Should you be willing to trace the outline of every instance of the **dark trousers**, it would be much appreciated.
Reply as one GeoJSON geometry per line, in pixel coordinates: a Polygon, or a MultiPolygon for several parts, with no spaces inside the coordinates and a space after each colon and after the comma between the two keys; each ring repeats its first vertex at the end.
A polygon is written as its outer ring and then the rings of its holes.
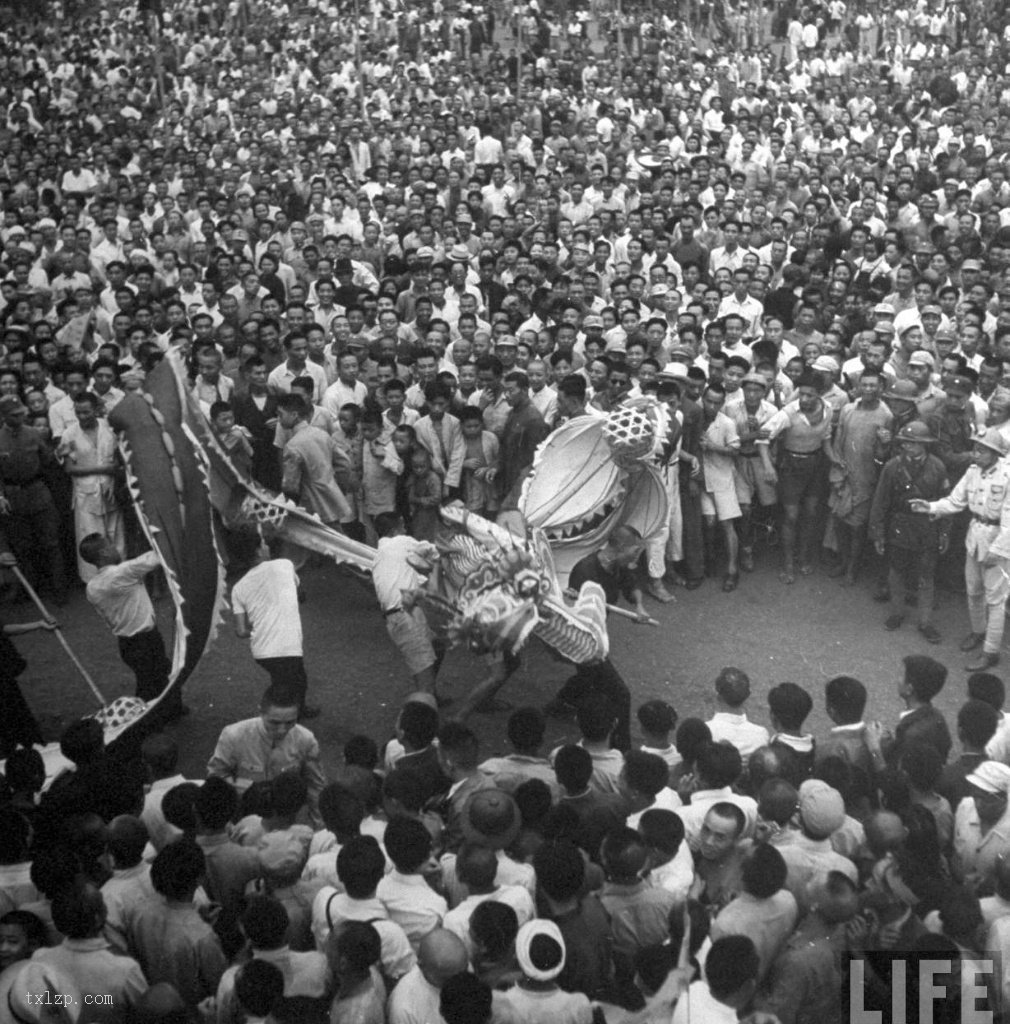
{"type": "Polygon", "coordinates": [[[37,482],[29,486],[33,489],[32,497],[36,498],[34,491],[44,492],[40,499],[27,502],[30,511],[14,512],[0,520],[0,527],[6,535],[10,546],[30,583],[40,590],[45,582],[49,583],[53,596],[60,601],[65,600],[68,584],[63,557],[58,512],[44,484],[37,482]]]}
{"type": "Polygon", "coordinates": [[[631,699],[629,688],[608,657],[601,662],[577,666],[577,672],[567,680],[555,698],[576,707],[590,694],[603,694],[610,702],[616,722],[611,741],[612,748],[627,752],[631,747],[630,727],[631,699]]]}
{"type": "Polygon", "coordinates": [[[700,580],[705,576],[704,551],[704,543],[701,507],[701,494],[697,485],[692,487],[688,482],[682,480],[680,495],[682,515],[682,543],[684,575],[687,579],[700,580]]]}
{"type": "Polygon", "coordinates": [[[302,707],[305,703],[308,682],[303,657],[288,656],[256,659],[257,663],[270,675],[271,685],[278,685],[292,690],[298,698],[298,706],[302,707]]]}
{"type": "Polygon", "coordinates": [[[3,712],[0,718],[0,741],[5,747],[8,754],[18,746],[30,747],[44,742],[38,724],[24,698],[17,680],[4,672],[0,672],[0,706],[3,712]]]}
{"type": "Polygon", "coordinates": [[[168,683],[171,667],[171,663],[165,652],[164,643],[158,627],[154,626],[149,630],[127,637],[118,637],[120,654],[123,661],[136,675],[136,695],[146,701],[153,701],[163,692],[168,683]]]}

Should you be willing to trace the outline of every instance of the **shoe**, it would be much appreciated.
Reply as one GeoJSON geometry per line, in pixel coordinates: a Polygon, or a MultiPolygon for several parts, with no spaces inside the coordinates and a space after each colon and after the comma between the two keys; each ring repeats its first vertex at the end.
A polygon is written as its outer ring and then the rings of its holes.
{"type": "Polygon", "coordinates": [[[907,607],[916,608],[918,607],[918,595],[913,593],[905,594],[904,603],[907,607]]]}
{"type": "Polygon", "coordinates": [[[645,588],[647,593],[654,599],[661,603],[666,604],[674,601],[675,597],[665,588],[662,579],[651,579],[645,588]]]}
{"type": "Polygon", "coordinates": [[[971,632],[962,641],[959,646],[962,652],[969,652],[981,646],[984,640],[984,634],[971,632]]]}
{"type": "Polygon", "coordinates": [[[827,578],[835,579],[844,576],[846,572],[846,567],[843,562],[839,562],[826,571],[827,578]]]}
{"type": "Polygon", "coordinates": [[[753,550],[748,548],[742,548],[740,552],[740,568],[745,572],[749,573],[754,571],[754,563],[753,550]]]}
{"type": "Polygon", "coordinates": [[[882,586],[875,590],[872,598],[875,603],[886,603],[890,601],[890,590],[886,587],[882,586]]]}
{"type": "Polygon", "coordinates": [[[548,717],[559,718],[569,718],[574,716],[577,710],[574,706],[563,700],[556,698],[549,702],[543,709],[543,713],[548,717]]]}
{"type": "Polygon", "coordinates": [[[299,714],[299,718],[306,719],[313,719],[319,717],[321,713],[321,709],[319,707],[305,704],[300,709],[299,714]]]}
{"type": "Polygon", "coordinates": [[[978,655],[965,665],[965,670],[970,673],[983,672],[999,663],[1000,657],[999,653],[982,651],[978,655]]]}
{"type": "Polygon", "coordinates": [[[890,616],[885,620],[884,627],[887,631],[894,631],[900,628],[904,620],[904,616],[899,614],[895,614],[890,616]]]}
{"type": "Polygon", "coordinates": [[[739,573],[728,573],[723,581],[722,590],[725,593],[733,592],[737,588],[739,580],[739,573]]]}
{"type": "Polygon", "coordinates": [[[924,636],[927,641],[932,644],[939,644],[941,641],[941,635],[936,627],[932,625],[920,625],[918,628],[920,633],[924,636]]]}
{"type": "Polygon", "coordinates": [[[694,578],[686,580],[685,585],[685,589],[691,591],[700,588],[704,582],[704,578],[694,578]]]}

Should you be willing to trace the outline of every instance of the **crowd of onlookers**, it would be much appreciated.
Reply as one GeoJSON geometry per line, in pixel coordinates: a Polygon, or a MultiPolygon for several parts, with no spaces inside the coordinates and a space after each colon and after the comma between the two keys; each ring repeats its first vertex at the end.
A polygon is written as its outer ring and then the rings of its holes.
{"type": "MultiPolygon", "coordinates": [[[[603,9],[393,3],[106,3],[89,8],[49,2],[4,25],[0,95],[0,534],[31,580],[55,599],[141,548],[110,414],[172,348],[185,359],[193,396],[238,469],[369,544],[390,516],[427,541],[447,500],[512,521],[537,445],[561,423],[644,399],[665,405],[669,430],[655,452],[671,514],[638,568],[653,599],[719,574],[728,593],[754,568],[762,537],[777,538],[784,584],[810,573],[826,545],[828,571],[851,583],[875,546],[887,559],[875,582],[895,630],[917,596],[920,632],[933,643],[932,580],[997,536],[1004,496],[941,529],[910,505],[938,502],[1010,451],[1010,25],[1003,5],[786,4],[766,12],[704,2],[618,21],[603,9]]],[[[226,728],[201,782],[178,777],[174,743],[161,734],[106,750],[96,722],[75,723],[61,741],[75,768],[46,789],[38,756],[20,749],[7,758],[0,887],[9,906],[0,921],[0,1021],[53,1020],[32,998],[43,990],[81,995],[60,1019],[178,1021],[196,1019],[422,1024],[561,1019],[839,1021],[842,955],[866,959],[868,1005],[889,1006],[887,950],[935,951],[958,962],[947,982],[948,1007],[984,949],[1008,949],[1010,756],[997,677],[973,675],[954,730],[931,705],[947,674],[935,660],[907,658],[894,736],[862,720],[866,688],[842,676],[823,691],[831,733],[803,733],[815,695],[783,682],[769,694],[769,730],[746,720],[747,676],[727,669],[715,684],[722,710],[707,724],[653,701],[638,709],[642,746],[611,750],[618,709],[598,694],[577,702],[579,739],[545,756],[541,714],[525,708],[508,721],[509,755],[486,760],[467,726],[442,720],[430,697],[405,703],[388,746],[357,736],[327,783],[299,695],[274,682],[258,716],[226,728]]],[[[983,615],[1007,595],[989,582],[967,643],[990,668],[1000,653],[983,615]]],[[[988,999],[999,1009],[1006,983],[994,977],[988,999]]]]}
{"type": "Polygon", "coordinates": [[[934,1019],[957,1020],[966,989],[1000,1021],[1010,986],[1004,963],[1010,951],[1010,735],[1000,677],[971,675],[954,726],[931,703],[947,683],[947,668],[929,657],[906,656],[896,694],[904,708],[892,729],[864,720],[868,689],[852,676],[833,677],[816,695],[790,681],[773,686],[759,710],[745,671],[726,667],[713,683],[717,711],[708,719],[683,717],[664,699],[637,707],[637,743],[615,750],[616,708],[604,694],[588,695],[577,706],[569,740],[547,751],[544,713],[530,706],[514,711],[494,757],[465,724],[443,718],[432,694],[408,696],[386,743],[358,734],[345,741],[339,767],[326,779],[314,733],[299,722],[298,694],[276,683],[266,690],[257,715],[224,728],[200,780],[178,774],[178,743],[162,732],[105,748],[99,723],[86,719],[67,728],[60,747],[73,766],[47,786],[39,752],[20,748],[7,759],[0,825],[0,1019],[46,1021],[32,997],[48,989],[75,1000],[62,1019],[83,1021],[458,1024],[567,1021],[841,1022],[845,962],[859,960],[861,1005],[872,1012],[891,1008],[892,954],[945,960],[934,1019]],[[832,726],[815,737],[804,728],[815,701],[822,702],[832,726]]]}

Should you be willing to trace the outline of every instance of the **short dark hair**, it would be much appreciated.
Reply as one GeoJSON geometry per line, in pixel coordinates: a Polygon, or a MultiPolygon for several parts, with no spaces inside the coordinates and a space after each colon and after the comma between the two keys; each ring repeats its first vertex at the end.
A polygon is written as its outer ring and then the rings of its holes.
{"type": "Polygon", "coordinates": [[[430,745],[438,733],[439,723],[439,712],[428,704],[412,701],[405,704],[400,713],[399,720],[399,727],[408,743],[415,749],[422,749],[430,745]]]}
{"type": "Polygon", "coordinates": [[[510,905],[493,900],[486,900],[476,906],[470,918],[470,931],[474,939],[492,960],[499,960],[507,955],[513,948],[519,926],[516,912],[510,905]]]}
{"type": "Polygon", "coordinates": [[[162,848],[155,857],[151,869],[151,883],[155,890],[167,899],[186,900],[191,898],[205,871],[205,857],[202,849],[191,838],[183,837],[162,848]]]}
{"type": "Polygon", "coordinates": [[[235,814],[238,806],[238,795],[233,787],[223,778],[211,776],[199,788],[195,802],[195,809],[200,822],[204,827],[217,831],[223,830],[235,814]]]}
{"type": "Polygon", "coordinates": [[[621,826],[610,830],[605,836],[601,845],[600,854],[601,862],[611,878],[620,880],[638,878],[647,863],[648,855],[644,841],[638,832],[626,826],[621,826]]]}
{"type": "Polygon", "coordinates": [[[737,668],[727,667],[721,670],[715,681],[715,689],[720,698],[732,707],[739,707],[750,697],[750,680],[746,673],[737,668]]]}
{"type": "Polygon", "coordinates": [[[539,709],[532,707],[524,707],[513,712],[508,721],[507,732],[509,742],[519,751],[534,751],[542,744],[546,726],[546,721],[543,714],[539,709]]]}
{"type": "Polygon", "coordinates": [[[348,896],[354,899],[363,899],[371,897],[385,872],[385,857],[376,839],[372,836],[356,836],[347,841],[338,852],[336,865],[338,878],[345,888],[348,896]]]}
{"type": "Polygon", "coordinates": [[[676,710],[667,702],[660,700],[650,700],[641,705],[637,711],[637,718],[643,729],[653,734],[668,733],[676,727],[678,718],[676,710]]]}
{"type": "Polygon", "coordinates": [[[569,840],[562,839],[545,843],[534,854],[533,864],[538,885],[548,897],[558,902],[568,901],[578,895],[584,885],[586,868],[583,855],[577,846],[569,840]]]}
{"type": "Polygon", "coordinates": [[[843,724],[853,724],[859,722],[863,716],[867,699],[867,691],[865,686],[857,679],[847,676],[840,676],[829,679],[825,685],[825,702],[833,707],[843,724]]]}
{"type": "Polygon", "coordinates": [[[300,699],[294,688],[284,683],[271,683],[264,692],[260,702],[261,709],[265,710],[270,707],[281,708],[299,707],[300,699]]]}
{"type": "Polygon", "coordinates": [[[742,758],[736,747],[726,741],[710,743],[702,747],[697,756],[696,767],[697,774],[709,785],[716,789],[732,785],[739,779],[743,769],[742,758]]]}
{"type": "Polygon", "coordinates": [[[365,815],[365,805],[358,796],[339,784],[330,783],[320,792],[318,800],[319,813],[326,827],[336,834],[346,835],[348,833],[357,834],[365,815]]]}
{"type": "Polygon", "coordinates": [[[469,972],[463,972],[448,979],[441,988],[439,1010],[441,1016],[446,1024],[484,1024],[490,1019],[492,1012],[492,990],[490,985],[469,972]]]}
{"type": "Polygon", "coordinates": [[[104,750],[104,735],[102,727],[96,719],[88,718],[79,720],[70,724],[63,733],[60,739],[60,750],[63,755],[78,765],[85,764],[93,760],[104,750]]]}
{"type": "Polygon", "coordinates": [[[578,726],[584,737],[591,742],[602,742],[610,735],[616,723],[616,716],[610,699],[602,693],[592,693],[579,703],[576,719],[578,726]]]}
{"type": "Polygon", "coordinates": [[[767,899],[779,892],[785,885],[787,876],[787,867],[784,859],[777,848],[767,843],[761,843],[755,846],[743,864],[741,877],[744,891],[758,899],[767,899]]]}
{"type": "Polygon", "coordinates": [[[991,705],[997,712],[1001,712],[1005,698],[1005,688],[1001,678],[992,673],[980,672],[969,676],[967,683],[968,697],[986,702],[991,705]]]}
{"type": "Polygon", "coordinates": [[[757,979],[760,966],[760,960],[753,941],[748,937],[740,935],[730,935],[716,940],[711,947],[705,960],[705,973],[712,996],[722,1003],[737,993],[747,984],[757,979]]]}
{"type": "Polygon", "coordinates": [[[370,968],[381,960],[382,947],[381,938],[377,930],[370,921],[345,920],[331,934],[330,943],[339,959],[345,960],[352,970],[361,975],[367,974],[370,968]]]}
{"type": "Polygon", "coordinates": [[[630,789],[653,798],[669,784],[669,767],[662,757],[642,750],[630,750],[624,756],[623,774],[630,789]]]}
{"type": "Polygon", "coordinates": [[[923,792],[932,792],[939,780],[943,769],[943,760],[938,750],[925,742],[914,742],[907,745],[902,751],[900,761],[900,768],[911,785],[923,792]]]}
{"type": "Polygon", "coordinates": [[[996,733],[999,723],[999,712],[985,700],[969,699],[959,710],[957,718],[957,727],[965,742],[976,749],[982,749],[996,733]]]}
{"type": "Polygon", "coordinates": [[[404,817],[394,817],[387,825],[383,839],[386,852],[398,871],[403,874],[415,874],[430,856],[432,851],[432,837],[428,829],[420,820],[404,817]]]}
{"type": "Polygon", "coordinates": [[[640,816],[638,830],[647,846],[656,848],[671,857],[677,853],[684,839],[685,833],[683,821],[675,812],[660,808],[649,808],[640,816]]]}
{"type": "Polygon", "coordinates": [[[812,709],[813,703],[809,693],[803,688],[792,682],[783,682],[772,688],[768,695],[768,703],[771,712],[789,733],[797,733],[812,709]]]}
{"type": "Polygon", "coordinates": [[[123,869],[136,866],[141,862],[148,839],[148,830],[139,818],[128,815],[122,815],[115,818],[110,822],[106,832],[106,840],[107,848],[117,868],[123,869]]]}
{"type": "Polygon", "coordinates": [[[705,722],[698,718],[689,717],[683,720],[678,727],[676,733],[676,748],[686,763],[690,765],[694,764],[702,748],[712,742],[711,730],[705,722]]]}
{"type": "Polygon", "coordinates": [[[584,791],[592,775],[593,766],[591,754],[583,747],[573,744],[569,744],[561,747],[556,753],[554,759],[554,771],[560,785],[569,793],[576,794],[584,791]]]}
{"type": "Polygon", "coordinates": [[[52,899],[51,910],[53,926],[68,939],[84,939],[93,936],[101,929],[106,917],[106,906],[101,892],[94,884],[82,880],[78,880],[58,891],[52,899]]]}
{"type": "Polygon", "coordinates": [[[287,911],[280,901],[268,895],[255,894],[248,897],[240,918],[243,931],[254,948],[269,950],[276,949],[283,945],[289,922],[287,911]]]}
{"type": "Polygon", "coordinates": [[[928,702],[941,691],[947,678],[948,670],[943,664],[928,656],[915,654],[905,656],[903,660],[905,679],[918,700],[928,702]]]}
{"type": "Polygon", "coordinates": [[[442,726],[438,733],[439,745],[442,751],[449,755],[462,766],[469,769],[477,766],[479,745],[477,735],[466,726],[456,721],[451,721],[442,726]]]}
{"type": "Polygon", "coordinates": [[[284,993],[284,977],[281,971],[275,964],[265,960],[253,959],[241,966],[235,977],[235,996],[241,1007],[249,1014],[256,1017],[266,1017],[271,1015],[283,1001],[284,993]]]}

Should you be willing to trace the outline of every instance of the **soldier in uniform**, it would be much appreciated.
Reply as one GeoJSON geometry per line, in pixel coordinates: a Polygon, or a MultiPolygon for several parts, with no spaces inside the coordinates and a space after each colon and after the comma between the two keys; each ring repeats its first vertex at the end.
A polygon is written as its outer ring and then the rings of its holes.
{"type": "Polygon", "coordinates": [[[961,644],[961,650],[967,652],[981,648],[980,653],[965,666],[968,672],[986,671],[998,662],[1005,621],[1005,608],[1010,589],[1010,467],[1006,459],[1010,447],[997,428],[990,428],[973,440],[972,449],[973,462],[948,496],[937,500],[914,499],[909,502],[911,511],[935,516],[952,516],[965,509],[970,512],[971,518],[966,540],[965,576],[971,631],[961,644]]]}
{"type": "MultiPolygon", "coordinates": [[[[941,407],[925,418],[926,424],[937,441],[934,452],[944,464],[951,485],[956,486],[972,461],[972,439],[977,429],[970,399],[975,384],[969,376],[960,374],[952,377],[946,386],[946,399],[941,407]]],[[[968,530],[967,515],[957,517],[951,524],[950,551],[940,561],[938,574],[941,586],[945,589],[959,590],[962,582],[960,552],[968,530]]]]}
{"type": "Polygon", "coordinates": [[[881,432],[880,437],[881,445],[884,450],[884,457],[880,460],[884,462],[901,454],[901,445],[897,439],[902,427],[918,418],[918,410],[915,402],[916,390],[914,383],[907,380],[897,380],[890,383],[884,395],[884,401],[893,414],[893,420],[888,429],[881,432]]]}
{"type": "Polygon", "coordinates": [[[932,643],[940,643],[940,633],[931,622],[937,559],[949,543],[949,520],[934,521],[912,513],[910,503],[915,500],[936,501],[949,491],[947,473],[940,459],[928,450],[936,442],[923,422],[914,421],[903,426],[896,437],[901,453],[888,461],[882,469],[874,494],[869,516],[869,535],[880,555],[886,552],[890,601],[885,627],[889,632],[898,629],[904,621],[903,597],[913,573],[917,574],[919,631],[932,643]]]}
{"type": "Polygon", "coordinates": [[[36,587],[48,575],[55,604],[64,605],[67,599],[67,581],[60,542],[58,514],[50,491],[43,477],[43,471],[55,462],[54,456],[39,432],[24,424],[28,410],[16,396],[4,396],[0,402],[0,536],[4,536],[36,587]]]}
{"type": "Polygon", "coordinates": [[[969,399],[974,387],[971,379],[964,375],[955,375],[946,386],[946,399],[942,406],[924,419],[936,441],[936,453],[945,466],[952,484],[956,484],[973,461],[972,440],[975,430],[975,422],[969,399]]]}

